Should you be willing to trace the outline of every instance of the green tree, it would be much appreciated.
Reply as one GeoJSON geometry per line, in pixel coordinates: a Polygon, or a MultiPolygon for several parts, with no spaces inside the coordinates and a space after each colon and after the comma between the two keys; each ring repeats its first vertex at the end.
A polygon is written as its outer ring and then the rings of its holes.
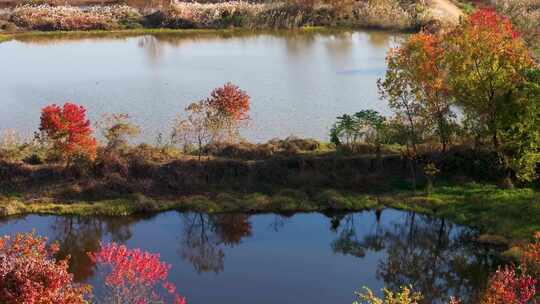
{"type": "Polygon", "coordinates": [[[467,115],[477,118],[481,124],[485,126],[495,148],[500,148],[502,132],[515,122],[516,117],[512,115],[519,104],[515,103],[518,89],[524,81],[523,72],[534,66],[529,51],[520,37],[514,30],[509,20],[498,15],[492,10],[484,9],[477,11],[446,36],[447,48],[445,58],[448,74],[447,79],[450,87],[451,93],[455,98],[457,104],[462,107],[467,115]]]}
{"type": "Polygon", "coordinates": [[[513,122],[504,134],[507,141],[506,147],[513,156],[511,163],[513,169],[520,180],[531,181],[538,178],[537,167],[540,162],[540,69],[536,69],[525,72],[526,81],[519,90],[521,93],[517,106],[513,107],[512,112],[506,116],[513,116],[513,122]]]}
{"type": "Polygon", "coordinates": [[[386,100],[389,106],[394,112],[397,120],[404,122],[406,129],[406,141],[407,149],[412,149],[415,155],[417,151],[417,144],[419,140],[422,121],[421,116],[422,106],[421,102],[417,99],[414,88],[411,84],[408,71],[402,68],[409,64],[402,61],[408,59],[404,56],[401,56],[399,47],[390,50],[387,56],[387,70],[384,79],[379,79],[377,82],[381,99],[386,100]]]}
{"type": "Polygon", "coordinates": [[[352,150],[354,150],[356,146],[362,142],[375,145],[380,152],[380,146],[382,143],[382,138],[384,123],[386,119],[376,111],[372,110],[363,110],[352,115],[347,114],[337,117],[338,121],[331,127],[330,134],[331,142],[339,146],[344,146],[352,150]]]}

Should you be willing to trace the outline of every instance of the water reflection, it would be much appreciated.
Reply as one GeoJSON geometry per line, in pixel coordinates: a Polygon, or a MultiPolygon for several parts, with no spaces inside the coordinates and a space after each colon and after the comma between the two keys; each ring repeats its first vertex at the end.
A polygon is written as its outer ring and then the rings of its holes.
{"type": "Polygon", "coordinates": [[[54,217],[51,222],[50,227],[51,233],[48,239],[58,241],[60,246],[59,257],[63,258],[70,256],[71,261],[70,268],[74,275],[76,281],[83,281],[94,275],[94,265],[87,255],[88,252],[95,252],[99,250],[101,241],[108,235],[111,242],[124,243],[132,237],[131,225],[144,218],[141,217],[125,216],[127,217],[115,218],[105,217],[101,218],[85,217],[54,217]]]}
{"type": "Polygon", "coordinates": [[[164,48],[155,36],[148,35],[144,35],[138,39],[138,46],[144,50],[148,59],[151,63],[151,64],[155,65],[159,64],[161,59],[164,55],[164,48]]]}
{"type": "Polygon", "coordinates": [[[421,290],[424,296],[425,303],[438,303],[441,299],[446,300],[454,295],[458,295],[467,303],[474,303],[478,288],[487,280],[486,269],[491,269],[495,267],[489,253],[480,248],[473,246],[471,242],[476,232],[455,225],[442,218],[436,218],[410,213],[406,214],[400,221],[392,222],[388,225],[381,225],[380,219],[382,212],[377,210],[377,219],[368,230],[363,232],[360,238],[357,233],[354,214],[343,216],[332,217],[331,222],[338,236],[332,244],[334,252],[360,257],[364,257],[366,251],[385,251],[385,258],[379,260],[376,274],[379,279],[385,282],[385,286],[397,291],[400,286],[411,285],[417,290],[421,290]]]}
{"type": "Polygon", "coordinates": [[[225,254],[221,245],[233,247],[241,243],[242,238],[251,236],[251,224],[249,221],[249,216],[244,214],[229,214],[211,215],[200,213],[190,213],[188,214],[182,214],[183,221],[182,241],[180,253],[181,257],[190,262],[198,273],[211,272],[218,273],[224,270],[225,254]]]}
{"type": "Polygon", "coordinates": [[[271,289],[273,298],[292,304],[296,293],[316,284],[314,278],[327,278],[320,282],[325,293],[313,295],[313,300],[323,298],[329,301],[350,303],[351,292],[359,286],[366,285],[376,289],[384,285],[393,289],[403,285],[410,285],[424,293],[427,303],[436,303],[453,295],[459,295],[472,304],[477,290],[481,287],[494,263],[490,255],[470,242],[476,231],[457,226],[443,219],[392,210],[377,211],[349,214],[304,214],[288,217],[272,215],[182,213],[170,212],[150,217],[123,217],[117,218],[32,216],[6,221],[0,224],[0,235],[29,230],[35,227],[38,233],[60,242],[62,256],[71,255],[71,267],[78,281],[91,281],[96,279],[92,262],[87,257],[86,252],[98,250],[101,242],[119,242],[131,247],[160,253],[164,260],[172,264],[176,277],[174,282],[196,302],[204,303],[212,300],[211,295],[244,294],[245,298],[238,296],[236,303],[251,303],[250,294],[254,297],[271,289]]]}

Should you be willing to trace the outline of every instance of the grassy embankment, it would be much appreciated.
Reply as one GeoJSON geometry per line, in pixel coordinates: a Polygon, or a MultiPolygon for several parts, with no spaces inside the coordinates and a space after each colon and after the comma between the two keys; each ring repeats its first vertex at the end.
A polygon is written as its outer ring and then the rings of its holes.
{"type": "Polygon", "coordinates": [[[16,144],[6,147],[3,152],[5,160],[0,162],[0,215],[5,216],[32,213],[70,215],[122,215],[170,210],[196,211],[213,213],[228,212],[277,212],[281,213],[355,211],[378,208],[394,208],[419,212],[447,218],[460,224],[478,227],[483,233],[500,235],[513,240],[525,240],[540,230],[540,195],[531,188],[501,189],[494,184],[506,177],[493,152],[468,148],[456,148],[446,152],[423,152],[414,164],[415,178],[411,174],[411,163],[400,155],[399,146],[385,145],[378,149],[369,145],[360,145],[353,151],[344,151],[314,140],[293,138],[274,140],[261,144],[218,144],[206,146],[203,158],[199,160],[196,155],[187,155],[173,147],[156,147],[141,145],[118,151],[101,148],[95,162],[75,161],[70,168],[47,160],[47,153],[29,144],[16,144]],[[435,164],[440,171],[435,180],[435,188],[428,194],[425,190],[428,179],[423,170],[427,164],[435,164]],[[417,186],[413,192],[414,182],[417,186]]]}
{"type": "Polygon", "coordinates": [[[429,195],[420,192],[398,191],[378,196],[333,190],[322,191],[313,197],[304,192],[287,189],[279,191],[273,195],[258,193],[243,194],[239,193],[214,193],[210,195],[192,195],[169,200],[149,198],[143,195],[129,195],[124,198],[106,200],[69,202],[38,200],[24,203],[15,195],[1,199],[3,214],[19,214],[28,213],[70,215],[124,215],[142,212],[154,212],[170,210],[198,211],[211,213],[230,212],[298,212],[353,211],[381,208],[393,208],[444,217],[460,224],[479,228],[482,233],[498,235],[514,240],[529,239],[535,231],[540,231],[540,197],[536,191],[528,188],[522,189],[500,189],[492,185],[472,183],[468,185],[460,185],[435,187],[434,191],[429,195]]]}
{"type": "Polygon", "coordinates": [[[0,34],[0,43],[3,42],[7,41],[12,39],[12,36],[10,35],[6,35],[0,34]]]}
{"type": "Polygon", "coordinates": [[[289,30],[281,29],[272,30],[268,29],[259,29],[253,30],[241,28],[213,29],[186,29],[150,28],[128,29],[104,30],[74,31],[31,31],[15,32],[7,34],[0,34],[0,43],[12,40],[16,40],[24,42],[33,42],[57,40],[75,40],[88,38],[119,39],[145,35],[154,35],[158,37],[163,36],[172,35],[176,38],[187,38],[220,37],[227,38],[232,36],[236,37],[245,35],[250,36],[256,34],[269,34],[273,35],[297,33],[302,34],[330,34],[334,33],[339,34],[346,30],[353,30],[349,28],[341,28],[317,26],[307,26],[289,30]]]}
{"type": "MultiPolygon", "coordinates": [[[[402,177],[387,178],[387,184],[374,191],[367,190],[376,187],[392,170],[376,176],[365,172],[369,169],[357,168],[346,168],[350,165],[364,166],[357,159],[348,159],[342,163],[338,160],[333,160],[335,166],[344,168],[328,174],[328,179],[333,177],[340,182],[333,184],[320,175],[320,171],[330,171],[324,164],[317,171],[277,173],[278,179],[285,175],[283,184],[264,185],[256,174],[267,175],[273,170],[283,170],[280,164],[268,159],[268,164],[239,175],[223,176],[216,177],[217,172],[243,171],[241,164],[224,162],[215,169],[184,165],[159,169],[158,177],[154,177],[157,187],[155,191],[140,192],[131,190],[127,187],[112,186],[120,190],[110,197],[103,188],[97,187],[93,195],[85,194],[83,189],[85,182],[73,184],[73,178],[59,177],[57,173],[49,173],[58,181],[38,186],[40,190],[37,196],[29,184],[26,191],[19,188],[5,192],[0,197],[0,210],[3,216],[31,213],[67,215],[120,215],[171,210],[196,211],[212,213],[233,212],[245,212],[256,213],[277,212],[281,213],[355,211],[380,208],[393,208],[448,218],[456,223],[479,228],[482,233],[503,236],[514,241],[525,240],[531,237],[535,231],[540,231],[540,195],[531,188],[503,189],[488,183],[450,181],[437,183],[432,192],[427,194],[420,185],[417,191],[411,191],[410,180],[402,177]],[[364,171],[365,179],[356,178],[360,184],[355,188],[353,183],[339,188],[339,184],[353,177],[339,177],[355,170],[364,171]],[[176,181],[178,189],[186,189],[187,179],[193,179],[195,193],[184,193],[173,190],[155,195],[151,194],[173,187],[176,181]],[[216,178],[219,182],[200,185],[196,174],[206,170],[205,179],[216,178]],[[67,189],[78,189],[80,196],[47,195],[55,192],[60,193],[67,189]],[[317,179],[321,182],[304,187],[300,185],[309,183],[311,179],[317,179]],[[253,183],[252,188],[243,188],[237,185],[253,183]],[[196,171],[183,176],[177,176],[178,172],[185,172],[196,171]]],[[[45,179],[44,174],[37,171],[28,174],[37,181],[45,179]]],[[[101,186],[108,187],[114,183],[106,176],[101,186]]],[[[288,165],[296,166],[301,156],[294,161],[284,160],[288,165]]],[[[306,166],[314,166],[306,156],[306,166]]],[[[14,175],[13,180],[22,180],[21,176],[14,175]]],[[[402,166],[395,161],[394,167],[402,166]]],[[[33,183],[30,179],[22,183],[33,183]]],[[[133,188],[142,187],[135,183],[133,188]]]]}

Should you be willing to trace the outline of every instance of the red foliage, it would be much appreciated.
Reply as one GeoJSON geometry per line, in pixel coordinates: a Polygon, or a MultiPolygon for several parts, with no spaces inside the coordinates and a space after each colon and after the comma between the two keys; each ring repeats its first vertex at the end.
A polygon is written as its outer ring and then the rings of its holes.
{"type": "Polygon", "coordinates": [[[528,275],[522,274],[521,275],[517,274],[514,268],[510,266],[497,270],[490,280],[488,288],[482,302],[484,304],[524,304],[533,303],[536,292],[536,279],[528,275]]]}
{"type": "Polygon", "coordinates": [[[139,249],[129,249],[124,246],[113,243],[102,247],[100,251],[96,253],[89,253],[90,258],[99,266],[104,266],[110,269],[110,273],[105,277],[105,285],[111,289],[115,299],[123,299],[124,302],[141,304],[154,303],[150,301],[163,301],[156,290],[160,286],[165,290],[167,294],[173,298],[172,303],[177,304],[186,304],[185,299],[178,294],[174,285],[167,281],[168,273],[171,266],[160,261],[159,254],[154,254],[143,251],[139,249]]]}
{"type": "Polygon", "coordinates": [[[444,86],[444,74],[440,65],[443,60],[444,54],[444,49],[439,40],[439,36],[422,32],[417,34],[412,35],[405,46],[401,49],[403,53],[402,56],[408,56],[409,60],[412,65],[411,69],[417,69],[410,77],[414,77],[424,95],[425,98],[431,99],[438,98],[433,95],[447,92],[444,86]]]}
{"type": "Polygon", "coordinates": [[[540,232],[535,233],[535,240],[524,248],[521,262],[521,266],[526,272],[534,277],[539,278],[540,276],[540,232]]]}
{"type": "Polygon", "coordinates": [[[0,303],[21,304],[69,304],[86,303],[84,297],[91,292],[88,286],[73,284],[73,277],[68,271],[68,264],[67,260],[56,261],[53,256],[58,250],[58,245],[47,246],[45,238],[41,238],[29,233],[27,234],[18,234],[13,238],[6,236],[0,238],[0,303]]]}
{"type": "Polygon", "coordinates": [[[518,32],[514,30],[511,21],[507,17],[499,15],[497,13],[494,9],[488,8],[484,8],[476,11],[469,17],[469,21],[472,26],[477,28],[477,30],[482,31],[487,31],[497,35],[502,35],[513,39],[517,39],[520,36],[518,32]]]}
{"type": "Polygon", "coordinates": [[[249,118],[247,114],[250,108],[250,98],[245,91],[242,90],[237,86],[231,83],[227,83],[222,87],[216,89],[211,93],[211,97],[207,99],[207,104],[218,112],[218,114],[227,116],[237,121],[241,120],[245,120],[249,118]]]}
{"type": "Polygon", "coordinates": [[[61,107],[55,104],[42,108],[40,130],[46,134],[48,138],[52,140],[55,150],[61,154],[66,160],[75,154],[80,153],[85,155],[92,159],[96,157],[96,149],[97,145],[95,139],[92,135],[92,130],[90,126],[90,122],[86,117],[86,109],[82,106],[67,102],[61,107]]]}

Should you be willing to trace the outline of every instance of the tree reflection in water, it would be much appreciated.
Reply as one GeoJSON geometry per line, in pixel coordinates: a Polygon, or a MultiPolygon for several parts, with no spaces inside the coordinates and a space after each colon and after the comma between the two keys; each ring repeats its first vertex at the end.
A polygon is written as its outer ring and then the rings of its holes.
{"type": "Polygon", "coordinates": [[[494,261],[488,252],[473,245],[474,231],[458,227],[440,218],[433,218],[409,212],[404,220],[394,221],[387,225],[382,225],[378,219],[368,231],[359,233],[355,225],[355,214],[331,216],[331,224],[338,236],[331,245],[334,252],[352,256],[363,257],[370,251],[377,252],[385,250],[385,256],[379,260],[377,271],[377,278],[383,281],[388,288],[396,291],[401,286],[412,285],[414,289],[423,293],[425,303],[437,303],[448,298],[453,295],[458,295],[467,303],[474,303],[477,291],[483,287],[482,282],[487,281],[487,269],[494,269],[494,261]]]}
{"type": "Polygon", "coordinates": [[[274,214],[273,216],[273,220],[270,222],[269,227],[272,231],[277,232],[282,229],[289,220],[290,217],[284,216],[286,215],[274,214]]]}
{"type": "Polygon", "coordinates": [[[222,246],[233,247],[241,243],[242,238],[251,236],[251,224],[249,220],[249,215],[243,214],[228,214],[210,215],[202,213],[182,213],[183,228],[182,245],[180,249],[180,253],[181,257],[191,263],[198,273],[210,272],[219,273],[223,271],[225,254],[222,246]]]}
{"type": "MultiPolygon", "coordinates": [[[[474,246],[470,240],[477,236],[474,231],[454,225],[442,219],[415,214],[391,211],[375,211],[375,213],[335,214],[328,215],[332,240],[330,244],[333,251],[354,258],[367,258],[358,262],[364,263],[374,256],[378,258],[376,274],[368,274],[369,279],[374,276],[392,290],[411,283],[414,289],[423,292],[427,303],[437,303],[453,295],[458,295],[470,303],[474,303],[474,291],[482,288],[488,274],[495,266],[489,251],[474,246]]],[[[297,238],[304,234],[296,234],[296,223],[303,223],[309,217],[303,215],[288,217],[277,215],[268,215],[252,218],[247,214],[224,214],[210,215],[202,213],[178,213],[180,224],[175,213],[147,225],[157,225],[163,229],[162,223],[181,225],[181,243],[177,254],[198,273],[223,272],[226,249],[238,246],[255,232],[251,222],[265,223],[274,236],[272,246],[281,244],[282,239],[297,238]],[[289,221],[293,224],[290,230],[283,231],[284,225],[289,221]]],[[[148,235],[144,233],[137,235],[134,225],[142,219],[136,216],[112,217],[54,217],[47,224],[50,232],[47,237],[60,242],[61,256],[71,255],[71,268],[77,281],[91,280],[94,275],[94,265],[85,253],[98,250],[101,242],[113,241],[122,244],[129,240],[135,242],[145,242],[148,235]]],[[[176,228],[165,232],[173,237],[176,228]]],[[[314,215],[316,224],[320,220],[319,215],[314,215]]],[[[157,233],[149,230],[150,237],[157,233]]],[[[290,250],[303,250],[292,246],[290,250]]],[[[163,248],[163,253],[167,254],[168,248],[163,248]]],[[[320,236],[326,241],[326,235],[320,236]]],[[[354,282],[360,285],[366,282],[354,282]]]]}
{"type": "Polygon", "coordinates": [[[94,275],[94,264],[87,255],[87,252],[94,252],[100,250],[100,243],[105,236],[109,236],[113,242],[123,243],[132,237],[131,225],[141,220],[141,217],[129,216],[111,218],[103,217],[55,217],[51,225],[52,234],[48,239],[58,241],[61,249],[58,254],[61,259],[70,255],[70,270],[74,275],[75,280],[78,282],[84,281],[94,275]]]}

